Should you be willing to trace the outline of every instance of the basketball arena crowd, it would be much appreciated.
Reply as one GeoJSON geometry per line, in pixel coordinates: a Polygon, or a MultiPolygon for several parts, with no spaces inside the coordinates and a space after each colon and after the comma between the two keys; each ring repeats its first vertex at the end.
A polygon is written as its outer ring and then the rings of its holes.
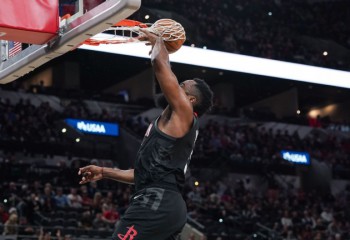
{"type": "MultiPolygon", "coordinates": [[[[205,234],[208,240],[240,239],[323,240],[350,240],[350,150],[349,125],[333,123],[328,119],[320,119],[302,122],[312,130],[305,137],[297,133],[270,128],[265,125],[270,119],[261,119],[258,114],[250,112],[235,117],[235,121],[218,121],[211,119],[201,126],[200,132],[183,195],[187,204],[189,223],[205,234]],[[312,160],[322,163],[331,170],[332,179],[347,182],[341,191],[321,193],[315,190],[307,190],[285,181],[282,176],[296,176],[296,166],[282,159],[280,151],[293,149],[308,152],[312,160]]],[[[105,109],[99,114],[90,111],[82,99],[66,99],[60,102],[61,112],[52,107],[48,101],[34,104],[31,96],[14,101],[0,96],[0,233],[9,239],[37,240],[102,239],[110,238],[116,225],[127,208],[134,189],[128,185],[104,180],[79,186],[78,168],[89,164],[118,168],[119,157],[112,153],[103,155],[93,152],[88,156],[74,143],[62,133],[59,123],[66,118],[74,118],[118,123],[127,132],[140,141],[151,119],[128,112],[128,103],[115,114],[105,109]]],[[[350,11],[347,1],[318,2],[269,0],[263,1],[179,0],[143,0],[144,12],[135,14],[134,18],[144,21],[144,13],[152,13],[152,9],[170,10],[186,17],[198,32],[189,35],[187,44],[194,43],[198,46],[278,60],[282,60],[345,70],[349,70],[350,58],[341,53],[350,49],[350,11]],[[324,49],[321,39],[332,43],[332,50],[324,49]]],[[[21,89],[11,86],[8,91],[17,93],[30,92],[34,89],[21,89]]],[[[62,13],[71,8],[64,8],[73,1],[61,0],[62,13]]],[[[38,93],[56,95],[43,86],[38,93]]],[[[228,113],[220,112],[220,116],[227,117],[228,113]]],[[[189,236],[187,240],[193,240],[195,236],[189,236]]]]}
{"type": "MultiPolygon", "coordinates": [[[[184,193],[188,208],[189,219],[201,226],[209,239],[231,239],[234,235],[240,239],[254,239],[254,232],[260,232],[257,223],[261,223],[277,239],[348,239],[350,230],[349,212],[350,185],[335,196],[330,193],[320,194],[315,191],[306,192],[289,184],[285,187],[276,180],[280,174],[295,174],[295,167],[282,159],[279,153],[281,149],[297,149],[309,152],[312,158],[324,163],[332,169],[333,179],[348,179],[350,170],[349,138],[338,138],[330,132],[326,137],[321,137],[316,132],[302,138],[296,133],[283,132],[265,128],[261,123],[246,120],[235,124],[210,120],[202,126],[193,157],[191,172],[184,193]],[[239,171],[246,168],[250,174],[261,176],[262,182],[266,182],[268,187],[263,191],[259,190],[259,185],[250,181],[250,177],[244,177],[247,172],[241,172],[243,177],[232,179],[230,173],[239,171]],[[209,179],[202,172],[213,168],[220,173],[209,179]]],[[[14,103],[7,99],[0,100],[0,139],[2,152],[0,156],[1,228],[5,235],[19,234],[24,239],[36,236],[42,239],[50,233],[55,237],[67,239],[76,236],[84,238],[104,238],[109,236],[128,205],[128,201],[133,191],[132,187],[108,181],[102,181],[82,186],[78,185],[77,171],[79,167],[91,163],[106,166],[116,166],[119,159],[107,160],[79,156],[79,152],[69,152],[67,139],[55,123],[67,117],[116,122],[140,139],[148,125],[149,121],[146,117],[128,115],[122,112],[118,115],[112,115],[105,111],[100,114],[92,114],[82,101],[72,100],[65,102],[62,112],[53,109],[47,101],[35,106],[31,102],[31,98],[14,103]]]]}
{"type": "MultiPolygon", "coordinates": [[[[255,0],[250,1],[240,0],[231,1],[215,0],[166,1],[158,0],[145,0],[143,5],[152,9],[168,10],[186,18],[192,23],[197,32],[194,37],[190,36],[189,42],[201,47],[205,46],[209,49],[220,50],[271,59],[314,65],[345,70],[349,70],[349,54],[343,55],[342,51],[348,52],[350,47],[350,29],[346,26],[350,19],[350,10],[348,1],[292,1],[270,0],[263,1],[255,0]],[[325,42],[330,43],[325,47],[325,42]],[[328,52],[326,57],[324,51],[328,52]]],[[[145,21],[143,16],[139,16],[139,21],[145,21]]]]}

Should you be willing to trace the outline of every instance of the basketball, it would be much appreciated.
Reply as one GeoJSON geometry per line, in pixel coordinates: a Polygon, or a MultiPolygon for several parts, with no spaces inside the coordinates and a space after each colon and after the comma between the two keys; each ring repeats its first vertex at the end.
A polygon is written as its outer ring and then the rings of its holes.
{"type": "Polygon", "coordinates": [[[171,41],[166,41],[164,42],[169,54],[173,53],[180,49],[181,47],[185,41],[185,39],[177,39],[179,40],[171,41]]]}
{"type": "Polygon", "coordinates": [[[186,34],[184,29],[182,25],[179,23],[171,19],[161,19],[157,21],[151,26],[152,31],[163,38],[166,47],[169,53],[173,53],[180,49],[186,39],[186,34]]]}

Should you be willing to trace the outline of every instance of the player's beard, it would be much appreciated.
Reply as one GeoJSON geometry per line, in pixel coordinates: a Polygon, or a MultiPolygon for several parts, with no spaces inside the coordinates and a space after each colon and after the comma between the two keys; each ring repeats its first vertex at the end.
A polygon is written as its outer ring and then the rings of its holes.
{"type": "Polygon", "coordinates": [[[164,109],[168,106],[168,103],[164,95],[165,94],[160,93],[162,94],[157,94],[155,97],[155,103],[157,107],[164,109]]]}

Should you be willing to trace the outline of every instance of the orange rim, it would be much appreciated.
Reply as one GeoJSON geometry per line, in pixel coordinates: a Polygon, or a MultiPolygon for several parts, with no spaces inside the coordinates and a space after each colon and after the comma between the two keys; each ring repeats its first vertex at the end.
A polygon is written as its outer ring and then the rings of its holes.
{"type": "Polygon", "coordinates": [[[137,21],[128,19],[124,19],[117,23],[112,26],[130,27],[132,27],[137,26],[143,28],[147,28],[148,26],[144,23],[137,21]]]}
{"type": "MultiPolygon", "coordinates": [[[[131,38],[132,39],[124,40],[104,40],[88,39],[81,43],[80,45],[84,44],[88,45],[97,46],[101,44],[115,44],[122,43],[133,42],[136,40],[131,38]]],[[[119,27],[134,27],[147,28],[148,26],[144,23],[137,21],[128,19],[124,19],[117,23],[112,26],[119,27]]]]}

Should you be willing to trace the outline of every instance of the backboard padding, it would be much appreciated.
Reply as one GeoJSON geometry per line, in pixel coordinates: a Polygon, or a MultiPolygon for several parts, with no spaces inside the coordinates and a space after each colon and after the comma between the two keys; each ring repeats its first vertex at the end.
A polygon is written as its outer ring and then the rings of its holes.
{"type": "Polygon", "coordinates": [[[121,20],[125,19],[139,9],[142,0],[110,0],[102,3],[71,22],[65,27],[61,27],[61,35],[56,39],[44,45],[32,45],[14,57],[4,62],[0,62],[0,83],[5,84],[15,80],[49,61],[66,53],[76,48],[82,42],[103,31],[121,20]]]}

